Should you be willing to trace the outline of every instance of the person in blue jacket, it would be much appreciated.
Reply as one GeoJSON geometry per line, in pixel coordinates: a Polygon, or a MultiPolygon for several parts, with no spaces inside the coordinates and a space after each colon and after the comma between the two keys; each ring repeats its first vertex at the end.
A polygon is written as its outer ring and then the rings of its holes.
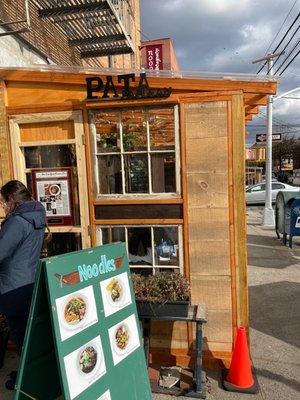
{"type": "MultiPolygon", "coordinates": [[[[6,216],[1,225],[0,236],[0,313],[6,316],[10,330],[11,335],[17,346],[18,352],[21,353],[32,296],[36,272],[39,263],[40,253],[44,238],[45,229],[47,225],[45,209],[41,203],[33,200],[31,194],[24,184],[16,180],[12,180],[3,185],[0,190],[0,204],[3,208],[6,216]]],[[[5,383],[8,389],[13,389],[16,375],[14,372],[11,380],[5,383]]]]}

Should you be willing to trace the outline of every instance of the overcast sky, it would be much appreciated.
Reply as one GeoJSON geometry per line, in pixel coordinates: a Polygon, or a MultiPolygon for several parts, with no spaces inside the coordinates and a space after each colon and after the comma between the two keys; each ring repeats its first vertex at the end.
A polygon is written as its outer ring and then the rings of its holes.
{"type": "MultiPolygon", "coordinates": [[[[300,0],[141,0],[141,22],[142,40],[148,40],[168,37],[172,39],[181,70],[186,71],[192,70],[218,72],[256,73],[261,64],[252,64],[252,60],[259,58],[274,50],[300,11],[300,0]]],[[[296,129],[300,129],[300,100],[290,99],[285,99],[274,102],[274,118],[293,125],[299,124],[296,129]]],[[[279,84],[278,95],[300,86],[300,54],[282,75],[279,84]]],[[[274,72],[279,67],[288,53],[296,46],[288,61],[282,66],[281,71],[299,50],[300,46],[299,42],[300,34],[299,30],[286,49],[286,54],[280,57],[275,65],[274,72]]],[[[282,44],[279,48],[280,51],[288,42],[292,35],[299,26],[300,18],[299,18],[282,44]]],[[[264,120],[256,117],[254,123],[259,124],[265,124],[264,120]]],[[[300,97],[300,91],[290,96],[300,97]]],[[[265,68],[260,74],[266,74],[265,68]]],[[[266,112],[265,108],[261,108],[262,112],[266,112]]]]}

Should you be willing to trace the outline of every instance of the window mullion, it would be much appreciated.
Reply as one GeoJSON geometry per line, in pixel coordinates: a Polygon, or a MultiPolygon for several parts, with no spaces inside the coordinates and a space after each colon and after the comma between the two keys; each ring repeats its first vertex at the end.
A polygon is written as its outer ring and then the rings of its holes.
{"type": "Polygon", "coordinates": [[[96,126],[94,120],[94,114],[91,115],[93,116],[90,115],[91,120],[90,123],[90,130],[91,134],[90,137],[92,137],[92,145],[91,147],[93,155],[94,163],[93,167],[94,171],[94,182],[96,189],[97,196],[100,192],[100,188],[99,171],[99,161],[97,145],[97,135],[96,126]]]}
{"type": "Polygon", "coordinates": [[[175,175],[176,187],[175,189],[176,193],[182,194],[181,193],[181,189],[180,168],[180,155],[179,126],[179,108],[177,104],[174,108],[174,127],[175,133],[174,131],[175,139],[175,169],[175,175]]]}
{"type": "Polygon", "coordinates": [[[126,188],[125,181],[125,166],[124,157],[123,140],[123,131],[122,120],[119,124],[120,136],[120,141],[121,149],[120,147],[121,157],[121,163],[122,181],[122,194],[125,194],[125,186],[126,188]]]}
{"type": "Polygon", "coordinates": [[[152,274],[154,275],[156,273],[155,258],[155,248],[154,244],[155,246],[154,239],[154,228],[152,227],[150,227],[151,231],[151,240],[152,262],[152,274]]]}
{"type": "Polygon", "coordinates": [[[149,189],[149,193],[151,194],[153,193],[152,188],[151,164],[150,144],[150,134],[149,121],[147,121],[147,148],[148,166],[148,177],[149,189]]]}
{"type": "MultiPolygon", "coordinates": [[[[125,241],[127,253],[129,255],[129,250],[128,235],[128,227],[125,226],[125,241]]],[[[129,256],[127,257],[129,258],[129,256]]]]}

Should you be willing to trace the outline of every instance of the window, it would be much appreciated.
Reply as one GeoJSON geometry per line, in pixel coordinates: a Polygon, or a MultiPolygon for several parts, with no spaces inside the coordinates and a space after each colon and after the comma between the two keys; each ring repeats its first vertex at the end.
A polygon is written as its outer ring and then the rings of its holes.
{"type": "Polygon", "coordinates": [[[130,266],[132,271],[147,275],[162,271],[175,271],[182,272],[183,259],[182,258],[182,227],[173,225],[162,225],[150,226],[144,225],[142,226],[113,226],[97,227],[97,238],[98,244],[105,244],[120,241],[125,242],[128,252],[130,266]]]}
{"type": "Polygon", "coordinates": [[[261,184],[263,185],[258,185],[252,188],[251,191],[252,192],[264,191],[265,189],[265,184],[261,184]]]}
{"type": "Polygon", "coordinates": [[[272,186],[272,190],[281,190],[285,188],[285,186],[281,184],[275,183],[273,183],[272,186]]]}
{"type": "Polygon", "coordinates": [[[178,106],[173,107],[147,108],[95,111],[90,113],[93,155],[95,160],[95,186],[97,190],[97,197],[107,197],[113,195],[125,196],[134,195],[150,195],[155,196],[160,194],[176,195],[180,194],[179,173],[179,158],[175,154],[179,154],[178,123],[178,106]]]}

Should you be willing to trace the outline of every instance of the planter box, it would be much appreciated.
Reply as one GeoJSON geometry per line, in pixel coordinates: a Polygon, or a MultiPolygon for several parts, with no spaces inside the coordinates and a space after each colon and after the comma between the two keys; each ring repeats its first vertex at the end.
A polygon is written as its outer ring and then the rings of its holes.
{"type": "Polygon", "coordinates": [[[147,317],[151,318],[158,317],[187,317],[188,313],[189,301],[178,301],[161,303],[157,303],[139,300],[136,300],[137,309],[139,317],[147,317]]]}

